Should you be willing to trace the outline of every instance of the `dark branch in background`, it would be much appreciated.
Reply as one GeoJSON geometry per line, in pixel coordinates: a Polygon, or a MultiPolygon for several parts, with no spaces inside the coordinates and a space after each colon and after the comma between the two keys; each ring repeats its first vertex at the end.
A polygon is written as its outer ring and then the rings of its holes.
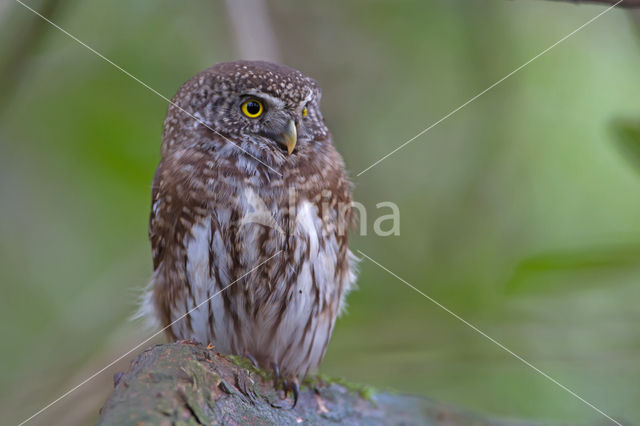
{"type": "MultiPolygon", "coordinates": [[[[27,22],[20,26],[12,38],[10,38],[9,53],[6,55],[7,59],[0,64],[0,98],[0,115],[12,99],[12,95],[18,87],[25,75],[30,57],[34,50],[42,40],[47,33],[47,22],[36,16],[21,10],[16,11],[14,9],[13,13],[21,13],[25,15],[19,19],[23,19],[27,22]]],[[[40,13],[53,20],[60,12],[61,0],[45,0],[40,9],[40,13]]],[[[9,15],[4,20],[5,32],[9,21],[9,15]]]]}
{"type": "MultiPolygon", "coordinates": [[[[553,0],[553,1],[569,3],[576,4],[580,4],[595,3],[605,5],[612,5],[616,4],[618,0],[553,0]]],[[[640,8],[640,0],[625,0],[615,7],[626,8],[640,8]]]]}

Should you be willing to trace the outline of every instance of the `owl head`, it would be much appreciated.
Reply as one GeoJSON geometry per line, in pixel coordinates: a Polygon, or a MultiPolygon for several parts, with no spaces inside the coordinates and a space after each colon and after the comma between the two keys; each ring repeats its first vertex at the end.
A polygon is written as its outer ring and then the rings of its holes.
{"type": "Polygon", "coordinates": [[[319,107],[321,92],[316,81],[289,67],[262,61],[235,61],[218,64],[200,73],[185,83],[179,90],[170,106],[165,123],[163,153],[177,149],[194,146],[214,150],[217,155],[235,157],[247,152],[259,160],[274,164],[293,161],[296,156],[308,155],[330,142],[330,134],[324,123],[319,107]]]}

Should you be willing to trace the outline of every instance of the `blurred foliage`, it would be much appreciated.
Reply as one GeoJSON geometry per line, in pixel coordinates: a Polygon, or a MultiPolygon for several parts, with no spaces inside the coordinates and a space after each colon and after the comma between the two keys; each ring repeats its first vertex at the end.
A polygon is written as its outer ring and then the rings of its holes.
{"type": "Polygon", "coordinates": [[[617,137],[617,142],[622,154],[627,158],[632,165],[636,167],[636,169],[640,174],[640,121],[629,122],[620,120],[615,123],[613,127],[617,137]]]}
{"type": "MultiPolygon", "coordinates": [[[[354,235],[352,244],[608,413],[630,419],[640,418],[639,310],[640,180],[632,164],[638,164],[637,119],[640,115],[640,54],[637,35],[626,11],[608,13],[359,178],[357,173],[599,13],[603,7],[540,1],[367,0],[316,2],[303,6],[292,0],[273,0],[268,5],[284,62],[316,78],[323,88],[323,112],[356,184],[356,198],[368,207],[368,236],[354,235]],[[391,200],[401,209],[401,236],[380,238],[372,234],[376,203],[391,200]]],[[[157,163],[166,102],[50,26],[27,53],[21,73],[3,84],[14,89],[0,116],[0,330],[2,361],[0,365],[0,408],[7,422],[19,422],[151,334],[129,318],[152,269],[146,232],[152,176],[157,163]]],[[[386,389],[419,393],[473,409],[511,417],[583,421],[601,419],[597,413],[368,261],[362,261],[359,289],[349,297],[349,312],[339,320],[321,372],[386,389]]],[[[169,98],[185,80],[210,64],[236,58],[223,2],[196,3],[155,0],[66,2],[54,21],[169,98]]],[[[39,416],[32,424],[83,424],[94,417],[112,386],[110,373],[128,367],[124,359],[39,416]]],[[[36,18],[16,2],[0,7],[0,59],[5,60],[36,18]]]]}
{"type": "MultiPolygon", "coordinates": [[[[507,283],[506,290],[511,293],[535,289],[548,291],[553,288],[543,284],[553,284],[552,280],[535,279],[550,273],[572,273],[576,274],[585,273],[593,274],[601,272],[600,270],[612,270],[616,272],[621,268],[636,267],[640,266],[640,245],[632,246],[585,248],[584,249],[560,252],[549,252],[525,258],[516,266],[513,276],[507,283]]],[[[566,280],[567,283],[579,284],[583,289],[585,284],[578,280],[566,280]]]]}

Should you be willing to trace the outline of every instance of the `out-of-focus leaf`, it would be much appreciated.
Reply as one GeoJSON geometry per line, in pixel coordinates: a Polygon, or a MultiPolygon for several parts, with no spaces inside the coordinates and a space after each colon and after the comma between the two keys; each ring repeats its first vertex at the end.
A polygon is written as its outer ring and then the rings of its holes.
{"type": "Polygon", "coordinates": [[[518,263],[511,278],[506,285],[507,292],[512,293],[531,290],[541,290],[536,284],[543,280],[536,279],[550,273],[581,273],[587,271],[594,271],[618,270],[631,266],[640,265],[640,245],[628,245],[624,246],[600,247],[542,253],[525,258],[518,263]]]}
{"type": "Polygon", "coordinates": [[[628,159],[635,167],[636,171],[640,172],[640,121],[635,122],[619,120],[613,124],[613,128],[616,135],[616,144],[622,153],[624,157],[628,159]]]}

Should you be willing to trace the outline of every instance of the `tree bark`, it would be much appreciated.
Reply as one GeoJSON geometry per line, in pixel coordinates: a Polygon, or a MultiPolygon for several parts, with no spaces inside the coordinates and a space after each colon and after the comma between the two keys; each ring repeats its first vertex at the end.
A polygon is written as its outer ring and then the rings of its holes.
{"type": "Polygon", "coordinates": [[[189,425],[212,424],[322,424],[331,423],[364,424],[473,425],[479,426],[498,425],[534,425],[530,422],[492,418],[457,408],[422,397],[378,392],[366,387],[347,384],[343,381],[314,376],[304,380],[297,405],[293,410],[291,398],[283,399],[283,393],[274,389],[269,373],[255,368],[244,358],[224,356],[199,344],[187,341],[152,347],[145,351],[133,361],[128,372],[114,376],[115,388],[101,411],[98,425],[180,424],[189,425]]]}

